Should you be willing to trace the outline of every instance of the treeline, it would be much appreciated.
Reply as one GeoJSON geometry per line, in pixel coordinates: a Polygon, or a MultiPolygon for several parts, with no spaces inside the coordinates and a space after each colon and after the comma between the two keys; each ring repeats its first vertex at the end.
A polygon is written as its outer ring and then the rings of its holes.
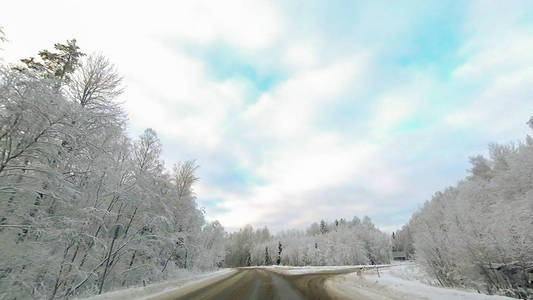
{"type": "Polygon", "coordinates": [[[39,58],[22,59],[19,65],[0,65],[0,299],[60,298],[96,294],[113,289],[158,281],[192,269],[210,269],[218,267],[224,258],[224,229],[218,222],[206,223],[202,211],[198,209],[193,191],[196,164],[192,161],[175,164],[172,172],[167,172],[160,157],[161,144],[155,132],[149,128],[136,140],[130,140],[125,133],[126,114],[116,99],[122,92],[121,78],[111,63],[101,55],[84,55],[74,39],[64,44],[55,44],[54,50],[39,51],[39,58]]]}
{"type": "MultiPolygon", "coordinates": [[[[413,257],[443,286],[472,288],[491,294],[495,293],[524,299],[533,297],[533,139],[528,136],[525,141],[517,144],[502,145],[494,144],[489,147],[490,158],[479,156],[471,158],[470,175],[456,185],[434,195],[419,211],[414,214],[408,224],[395,234],[395,247],[408,252],[413,257]]],[[[533,117],[529,124],[533,129],[533,117]]]]}
{"type": "Polygon", "coordinates": [[[365,217],[362,222],[355,216],[351,222],[341,219],[329,224],[324,221],[314,223],[305,231],[294,230],[282,232],[276,235],[271,235],[267,227],[255,230],[251,226],[247,226],[229,235],[226,242],[226,248],[225,265],[232,267],[266,265],[278,264],[296,266],[348,265],[371,264],[382,264],[389,263],[391,258],[391,247],[389,235],[382,232],[374,226],[369,217],[365,217]]]}

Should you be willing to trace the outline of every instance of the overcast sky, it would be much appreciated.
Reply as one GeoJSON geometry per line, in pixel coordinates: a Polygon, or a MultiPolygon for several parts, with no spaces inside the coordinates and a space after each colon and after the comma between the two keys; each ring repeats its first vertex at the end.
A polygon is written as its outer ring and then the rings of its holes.
{"type": "Polygon", "coordinates": [[[197,159],[200,181],[196,188],[199,205],[205,208],[208,219],[218,219],[229,231],[249,223],[256,226],[267,225],[275,231],[285,228],[302,228],[315,221],[369,215],[380,228],[390,231],[403,225],[415,210],[435,192],[455,183],[467,174],[469,156],[485,152],[489,142],[505,143],[522,139],[531,132],[525,124],[533,112],[533,2],[526,1],[218,1],[38,1],[8,0],[1,3],[0,22],[9,40],[0,54],[7,62],[34,55],[40,50],[74,37],[85,52],[101,52],[112,60],[124,77],[127,90],[121,98],[129,115],[129,133],[133,138],[149,127],[158,131],[164,147],[163,157],[168,167],[181,160],[197,159]]]}

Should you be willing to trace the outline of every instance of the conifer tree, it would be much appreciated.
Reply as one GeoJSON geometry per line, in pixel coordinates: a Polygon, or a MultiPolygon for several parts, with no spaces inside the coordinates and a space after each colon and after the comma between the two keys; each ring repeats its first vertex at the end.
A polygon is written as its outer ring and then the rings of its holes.
{"type": "Polygon", "coordinates": [[[265,256],[264,265],[272,265],[272,261],[268,251],[268,247],[265,247],[265,256]]]}
{"type": "Polygon", "coordinates": [[[76,40],[75,38],[70,40],[67,40],[65,44],[59,43],[54,44],[55,51],[43,50],[38,53],[41,60],[40,61],[34,58],[35,57],[26,58],[19,60],[25,65],[13,67],[15,69],[21,71],[26,71],[30,70],[46,78],[50,78],[57,79],[62,84],[70,80],[70,76],[76,69],[79,65],[79,61],[85,54],[81,52],[76,40]]]}
{"type": "Polygon", "coordinates": [[[251,254],[249,253],[247,257],[246,264],[246,266],[250,266],[252,265],[251,258],[251,254]]]}
{"type": "Polygon", "coordinates": [[[278,243],[278,254],[276,262],[277,265],[280,265],[281,261],[282,248],[282,244],[280,240],[278,243]]]}
{"type": "Polygon", "coordinates": [[[320,230],[321,234],[326,234],[328,231],[327,227],[327,223],[323,220],[321,220],[320,225],[320,230]]]}

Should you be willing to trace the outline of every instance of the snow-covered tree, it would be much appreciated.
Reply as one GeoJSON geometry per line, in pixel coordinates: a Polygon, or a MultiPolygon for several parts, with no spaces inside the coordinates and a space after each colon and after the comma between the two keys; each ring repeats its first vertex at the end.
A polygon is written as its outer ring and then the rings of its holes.
{"type": "Polygon", "coordinates": [[[262,234],[263,230],[254,231],[251,226],[247,226],[243,229],[229,235],[226,244],[226,266],[245,266],[250,253],[252,265],[261,265],[265,264],[266,249],[277,249],[276,264],[279,258],[280,264],[300,266],[307,265],[352,265],[376,263],[390,263],[391,246],[390,237],[376,228],[367,216],[365,223],[355,222],[339,221],[335,229],[321,234],[317,223],[313,223],[306,231],[291,230],[278,233],[265,239],[262,234]]]}
{"type": "Polygon", "coordinates": [[[516,297],[530,297],[533,289],[528,273],[533,266],[533,221],[533,187],[531,183],[533,176],[533,140],[528,136],[525,141],[516,145],[490,145],[489,150],[490,158],[478,156],[471,159],[470,175],[455,186],[435,194],[411,219],[402,231],[408,231],[412,238],[416,258],[439,283],[445,286],[465,286],[492,293],[500,293],[516,297]]]}
{"type": "Polygon", "coordinates": [[[18,299],[45,298],[52,299],[94,294],[126,286],[153,282],[171,277],[185,270],[198,269],[212,269],[221,265],[224,257],[224,228],[217,222],[206,224],[203,213],[197,206],[193,186],[198,179],[195,175],[197,165],[192,161],[177,164],[172,172],[167,171],[160,157],[162,146],[155,131],[148,129],[134,142],[125,133],[125,113],[116,99],[122,92],[120,77],[110,62],[103,56],[83,56],[73,39],[65,44],[56,44],[54,51],[43,50],[39,54],[42,60],[26,59],[24,65],[13,68],[0,67],[0,242],[0,298],[7,296],[18,299]]]}

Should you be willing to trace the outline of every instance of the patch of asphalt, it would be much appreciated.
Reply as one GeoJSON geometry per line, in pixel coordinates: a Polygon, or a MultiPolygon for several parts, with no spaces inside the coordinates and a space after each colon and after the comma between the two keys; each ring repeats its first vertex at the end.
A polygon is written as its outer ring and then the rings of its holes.
{"type": "MultiPolygon", "coordinates": [[[[248,268],[237,269],[237,271],[229,275],[216,278],[208,282],[204,282],[168,293],[162,293],[156,296],[146,298],[160,300],[179,299],[220,300],[257,299],[261,300],[265,299],[288,300],[315,299],[319,300],[332,299],[354,299],[355,294],[352,293],[348,294],[339,289],[335,284],[331,285],[329,280],[340,275],[356,272],[361,272],[361,268],[355,268],[331,270],[327,270],[305,274],[288,274],[271,269],[259,268],[248,268]]],[[[370,299],[365,290],[361,293],[357,293],[357,299],[370,299]]]]}
{"type": "Polygon", "coordinates": [[[295,288],[295,286],[285,277],[281,275],[277,274],[273,272],[267,272],[273,284],[275,291],[273,299],[286,300],[293,300],[308,299],[308,297],[304,296],[299,289],[295,288]]]}
{"type": "Polygon", "coordinates": [[[149,299],[167,300],[172,299],[224,300],[235,299],[254,299],[265,300],[269,299],[286,300],[297,300],[308,299],[297,290],[282,276],[274,273],[259,269],[239,269],[232,275],[217,281],[192,287],[188,289],[180,290],[149,299]]]}

